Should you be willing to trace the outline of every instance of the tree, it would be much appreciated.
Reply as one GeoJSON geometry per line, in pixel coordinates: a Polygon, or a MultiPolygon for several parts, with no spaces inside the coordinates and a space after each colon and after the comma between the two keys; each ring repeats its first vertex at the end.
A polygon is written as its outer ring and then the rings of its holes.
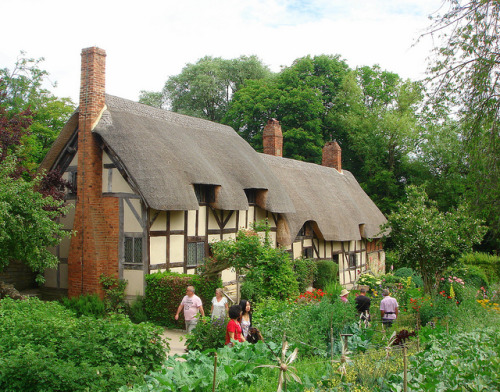
{"type": "Polygon", "coordinates": [[[36,280],[42,284],[44,280],[42,273],[47,268],[55,267],[58,263],[58,259],[47,248],[59,244],[62,239],[71,236],[70,232],[64,230],[61,224],[57,223],[56,218],[68,211],[68,207],[63,207],[63,201],[58,201],[49,196],[45,197],[35,190],[41,180],[40,176],[29,182],[22,177],[14,176],[17,162],[14,156],[7,156],[0,164],[0,270],[7,266],[12,259],[20,260],[26,263],[34,272],[38,272],[36,280]]]}
{"type": "Polygon", "coordinates": [[[427,33],[438,38],[438,44],[434,50],[436,55],[431,62],[429,70],[432,90],[429,100],[439,112],[443,107],[456,110],[456,116],[461,121],[464,149],[468,156],[469,173],[467,177],[468,188],[466,194],[474,213],[478,216],[485,219],[490,229],[489,238],[492,249],[500,248],[500,69],[500,3],[496,0],[471,0],[466,2],[448,0],[449,8],[444,14],[436,16],[427,33]]]}
{"type": "Polygon", "coordinates": [[[261,79],[270,75],[269,69],[255,56],[242,56],[236,59],[227,60],[219,57],[215,58],[206,56],[194,64],[187,64],[179,75],[172,76],[166,82],[162,92],[141,91],[140,102],[156,107],[172,109],[172,111],[220,122],[226,112],[230,100],[233,94],[244,85],[247,80],[261,79]]]}
{"type": "Polygon", "coordinates": [[[25,57],[25,52],[21,52],[13,69],[9,70],[8,68],[0,69],[0,89],[3,93],[0,97],[0,104],[5,108],[6,112],[18,113],[29,109],[32,113],[33,120],[28,133],[24,138],[23,143],[25,147],[23,151],[25,166],[30,170],[35,169],[45,156],[54,141],[74,109],[74,105],[69,98],[57,98],[43,86],[48,80],[49,73],[39,67],[44,58],[36,59],[25,57]]]}
{"type": "Polygon", "coordinates": [[[460,255],[471,251],[474,244],[480,243],[486,230],[478,219],[471,218],[468,214],[466,206],[462,205],[450,212],[440,212],[434,201],[430,200],[422,188],[411,186],[407,188],[407,201],[398,203],[398,209],[389,215],[387,224],[382,229],[391,229],[390,235],[391,241],[402,263],[420,272],[423,278],[425,291],[430,293],[433,286],[444,270],[457,262],[460,255]]]}
{"type": "Polygon", "coordinates": [[[388,213],[394,209],[397,201],[403,197],[405,184],[408,178],[407,170],[411,164],[410,156],[416,152],[420,137],[420,126],[416,111],[422,99],[421,86],[417,83],[401,79],[397,74],[386,71],[377,66],[362,67],[351,73],[344,80],[339,100],[342,110],[339,121],[339,131],[338,136],[342,143],[343,157],[347,154],[346,167],[354,172],[361,185],[383,212],[388,213]]]}
{"type": "Polygon", "coordinates": [[[271,78],[249,82],[233,96],[227,113],[223,120],[224,123],[233,127],[257,150],[262,150],[262,132],[265,125],[270,118],[277,118],[282,125],[284,141],[284,156],[292,158],[317,163],[321,163],[321,150],[324,145],[337,131],[337,122],[338,118],[337,107],[338,95],[342,81],[349,69],[346,63],[338,56],[321,55],[313,57],[308,56],[295,60],[291,66],[284,69],[278,74],[271,78]]]}

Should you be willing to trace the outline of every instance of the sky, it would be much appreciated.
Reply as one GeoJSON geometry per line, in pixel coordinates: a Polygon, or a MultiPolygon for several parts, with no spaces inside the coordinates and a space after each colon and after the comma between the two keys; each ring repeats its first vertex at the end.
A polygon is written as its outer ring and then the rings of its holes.
{"type": "Polygon", "coordinates": [[[71,97],[76,104],[79,91],[81,49],[96,46],[106,50],[106,93],[137,101],[141,90],[160,91],[169,76],[180,74],[185,65],[208,55],[228,59],[246,55],[256,55],[274,72],[279,72],[283,66],[290,66],[295,59],[308,55],[339,54],[351,68],[378,64],[384,69],[414,80],[423,78],[431,48],[430,38],[415,45],[416,40],[430,23],[429,16],[440,12],[443,0],[138,0],[84,0],[79,2],[67,0],[1,0],[3,38],[0,47],[0,68],[13,68],[20,51],[25,51],[27,57],[44,58],[41,68],[49,72],[50,82],[57,82],[57,87],[50,90],[58,97],[71,97]]]}

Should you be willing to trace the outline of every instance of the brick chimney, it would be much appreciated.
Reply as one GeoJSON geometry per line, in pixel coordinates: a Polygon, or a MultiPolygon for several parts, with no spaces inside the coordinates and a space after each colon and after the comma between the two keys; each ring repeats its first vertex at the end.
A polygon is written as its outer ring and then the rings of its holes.
{"type": "Polygon", "coordinates": [[[339,145],[336,141],[326,143],[322,150],[322,165],[325,166],[334,168],[340,173],[342,172],[341,161],[341,149],[339,145]]]}
{"type": "Polygon", "coordinates": [[[68,293],[70,297],[91,293],[103,294],[99,279],[101,274],[118,276],[119,216],[119,206],[118,199],[111,197],[102,198],[102,152],[97,138],[92,131],[100,118],[101,114],[105,107],[105,51],[96,47],[82,49],[81,58],[81,77],[78,134],[77,198],[75,208],[74,229],[76,233],[71,240],[68,262],[68,293]]]}
{"type": "Polygon", "coordinates": [[[265,154],[267,154],[282,157],[283,155],[283,137],[280,122],[274,118],[269,120],[263,131],[263,149],[265,154]]]}

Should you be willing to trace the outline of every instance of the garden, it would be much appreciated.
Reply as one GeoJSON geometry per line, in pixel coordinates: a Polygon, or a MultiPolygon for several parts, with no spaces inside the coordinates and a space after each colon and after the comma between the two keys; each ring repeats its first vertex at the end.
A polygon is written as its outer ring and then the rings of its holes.
{"type": "MultiPolygon", "coordinates": [[[[270,247],[264,225],[264,236],[259,236],[253,231],[240,231],[235,239],[215,244],[212,258],[194,276],[165,272],[148,275],[146,296],[126,304],[124,293],[126,282],[111,277],[101,276],[104,300],[94,295],[44,303],[36,298],[20,301],[6,298],[0,301],[0,389],[6,391],[233,391],[239,389],[250,391],[446,391],[450,390],[491,391],[500,389],[500,258],[480,253],[464,254],[441,273],[429,291],[418,269],[397,265],[387,274],[376,276],[368,272],[358,277],[357,286],[366,288],[371,302],[369,323],[360,319],[354,302],[359,290],[351,290],[345,303],[340,298],[341,286],[337,281],[338,267],[333,261],[289,260],[285,251],[270,247]],[[216,287],[220,286],[219,269],[228,267],[247,272],[241,294],[251,301],[253,309],[253,325],[260,330],[263,340],[253,344],[245,342],[229,347],[224,345],[226,320],[201,319],[192,334],[186,336],[187,354],[167,357],[169,346],[161,337],[165,326],[177,328],[183,324],[172,317],[187,285],[193,285],[205,303],[209,303],[216,287]],[[379,308],[382,290],[388,288],[399,305],[399,315],[391,328],[381,324],[379,308]]],[[[398,262],[398,256],[388,251],[387,262],[398,262]]]]}

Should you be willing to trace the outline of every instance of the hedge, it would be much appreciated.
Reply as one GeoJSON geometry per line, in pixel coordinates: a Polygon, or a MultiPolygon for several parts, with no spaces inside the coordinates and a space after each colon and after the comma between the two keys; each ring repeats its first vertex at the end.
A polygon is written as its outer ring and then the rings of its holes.
{"type": "Polygon", "coordinates": [[[459,260],[462,263],[466,265],[471,265],[479,267],[487,277],[488,281],[491,283],[500,282],[500,256],[496,256],[485,253],[476,252],[462,255],[459,260]]]}
{"type": "Polygon", "coordinates": [[[182,312],[177,322],[174,318],[175,314],[179,305],[186,293],[186,287],[192,285],[195,289],[195,294],[201,298],[206,315],[209,313],[211,301],[215,294],[215,289],[222,286],[222,282],[220,278],[205,277],[200,275],[188,274],[183,274],[171,272],[159,272],[152,274],[146,275],[146,285],[144,301],[146,312],[149,320],[164,326],[184,328],[184,321],[182,312]]]}
{"type": "Polygon", "coordinates": [[[324,290],[329,283],[338,281],[339,265],[332,260],[318,260],[317,264],[317,268],[314,281],[314,287],[318,289],[324,290]]]}
{"type": "Polygon", "coordinates": [[[108,318],[97,318],[85,316],[77,317],[73,312],[56,302],[43,302],[35,298],[23,301],[17,301],[7,298],[0,301],[0,383],[0,390],[7,392],[14,391],[33,392],[60,391],[115,391],[123,385],[143,382],[143,374],[160,369],[165,356],[165,350],[161,338],[162,329],[147,322],[139,325],[133,324],[125,315],[114,315],[108,318]]]}

